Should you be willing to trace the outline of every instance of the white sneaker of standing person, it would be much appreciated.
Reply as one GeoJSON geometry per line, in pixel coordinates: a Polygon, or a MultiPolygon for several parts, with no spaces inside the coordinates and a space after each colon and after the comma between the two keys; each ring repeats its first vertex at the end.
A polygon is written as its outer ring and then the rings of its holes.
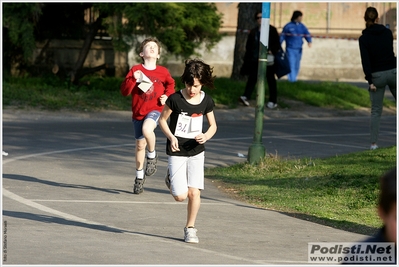
{"type": "Polygon", "coordinates": [[[277,107],[277,103],[269,102],[268,101],[267,106],[269,109],[273,109],[277,107]]]}
{"type": "Polygon", "coordinates": [[[240,99],[243,104],[247,106],[251,105],[250,104],[248,101],[247,97],[245,96],[240,96],[240,99]]]}
{"type": "Polygon", "coordinates": [[[375,144],[373,144],[370,146],[370,150],[374,150],[378,148],[379,147],[375,144]]]}

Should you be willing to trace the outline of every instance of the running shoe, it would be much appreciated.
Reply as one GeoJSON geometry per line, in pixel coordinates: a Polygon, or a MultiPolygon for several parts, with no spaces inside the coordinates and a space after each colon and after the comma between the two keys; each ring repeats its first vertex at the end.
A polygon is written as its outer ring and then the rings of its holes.
{"type": "Polygon", "coordinates": [[[133,191],[134,194],[139,194],[143,192],[144,191],[143,186],[145,182],[145,175],[143,179],[139,179],[136,177],[134,186],[133,191]]]}
{"type": "Polygon", "coordinates": [[[190,228],[185,227],[184,230],[184,241],[188,243],[198,243],[199,241],[199,240],[196,234],[197,230],[196,228],[188,227],[190,228]]]}
{"type": "Polygon", "coordinates": [[[157,170],[157,165],[158,154],[156,154],[155,158],[148,158],[147,156],[147,160],[145,174],[147,176],[152,176],[157,170]]]}

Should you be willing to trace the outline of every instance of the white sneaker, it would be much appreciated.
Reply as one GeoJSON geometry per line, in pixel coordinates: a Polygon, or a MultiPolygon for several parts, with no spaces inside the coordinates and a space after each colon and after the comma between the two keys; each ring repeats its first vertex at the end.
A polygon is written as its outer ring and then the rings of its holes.
{"type": "Polygon", "coordinates": [[[240,96],[240,99],[243,104],[247,106],[251,105],[250,104],[247,99],[246,96],[240,96]]]}
{"type": "Polygon", "coordinates": [[[375,144],[370,146],[370,150],[374,150],[378,148],[379,147],[375,144]]]}
{"type": "Polygon", "coordinates": [[[277,104],[272,102],[268,102],[267,105],[267,106],[269,109],[273,109],[277,107],[277,104]]]}
{"type": "Polygon", "coordinates": [[[185,226],[184,231],[184,241],[188,243],[198,243],[199,241],[199,240],[196,234],[197,230],[196,228],[186,228],[185,226]]]}

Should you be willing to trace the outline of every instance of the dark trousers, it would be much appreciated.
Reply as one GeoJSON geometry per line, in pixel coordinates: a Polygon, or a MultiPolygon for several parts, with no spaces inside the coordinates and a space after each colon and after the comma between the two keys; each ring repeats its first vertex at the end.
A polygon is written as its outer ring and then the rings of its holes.
{"type": "MultiPolygon", "coordinates": [[[[277,84],[275,74],[275,65],[271,65],[273,66],[267,66],[266,74],[266,78],[269,90],[269,102],[277,103],[277,84]]],[[[251,65],[251,69],[249,73],[244,93],[243,95],[248,99],[251,99],[251,97],[257,83],[258,73],[258,63],[255,63],[251,65]]]]}
{"type": "Polygon", "coordinates": [[[275,73],[275,65],[271,66],[267,66],[266,77],[269,90],[269,102],[277,103],[277,83],[275,73]]]}

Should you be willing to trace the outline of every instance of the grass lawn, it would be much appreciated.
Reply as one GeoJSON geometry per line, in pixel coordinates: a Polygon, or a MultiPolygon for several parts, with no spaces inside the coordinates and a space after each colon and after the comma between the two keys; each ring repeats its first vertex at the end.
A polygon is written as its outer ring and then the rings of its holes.
{"type": "Polygon", "coordinates": [[[285,212],[293,216],[341,229],[364,234],[372,234],[382,225],[376,211],[379,188],[379,177],[388,170],[396,166],[396,146],[388,148],[384,148],[323,159],[299,159],[295,160],[272,157],[266,157],[257,164],[242,163],[227,167],[208,168],[205,172],[205,177],[221,183],[226,191],[234,197],[258,207],[285,212]]]}

